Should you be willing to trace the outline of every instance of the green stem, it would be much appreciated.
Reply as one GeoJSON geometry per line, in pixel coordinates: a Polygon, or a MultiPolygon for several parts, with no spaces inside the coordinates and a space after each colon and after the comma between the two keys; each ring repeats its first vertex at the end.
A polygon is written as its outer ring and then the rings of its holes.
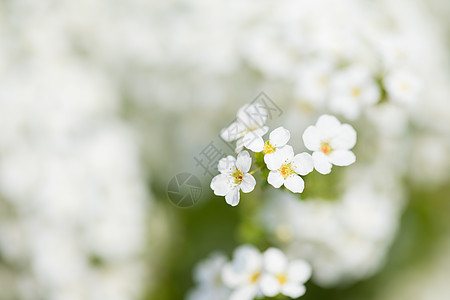
{"type": "Polygon", "coordinates": [[[248,172],[250,173],[247,173],[251,175],[260,170],[264,167],[262,165],[261,167],[258,167],[257,169],[253,169],[255,170],[248,172]]]}

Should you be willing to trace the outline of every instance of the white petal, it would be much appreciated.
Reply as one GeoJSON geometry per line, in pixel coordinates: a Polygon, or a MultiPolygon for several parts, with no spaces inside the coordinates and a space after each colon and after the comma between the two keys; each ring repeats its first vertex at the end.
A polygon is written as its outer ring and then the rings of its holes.
{"type": "Polygon", "coordinates": [[[262,137],[254,134],[255,133],[251,132],[247,134],[246,134],[244,138],[244,146],[254,152],[261,152],[264,148],[264,141],[262,137]]]}
{"type": "Polygon", "coordinates": [[[268,115],[267,111],[263,105],[256,103],[252,104],[247,104],[238,110],[237,117],[238,121],[244,124],[249,128],[257,126],[258,127],[262,127],[265,123],[267,119],[268,115]]]}
{"type": "Polygon", "coordinates": [[[292,175],[288,177],[287,177],[284,182],[284,186],[288,189],[294,193],[299,193],[303,192],[304,188],[304,182],[302,178],[300,176],[296,175],[292,175]]]}
{"type": "Polygon", "coordinates": [[[284,183],[284,179],[280,172],[276,170],[272,170],[269,174],[267,179],[269,184],[276,188],[280,188],[283,184],[284,183]]]}
{"type": "Polygon", "coordinates": [[[286,145],[290,138],[290,132],[286,129],[283,127],[278,127],[270,133],[269,140],[270,138],[270,144],[275,147],[281,147],[285,145],[286,145]]]}
{"type": "Polygon", "coordinates": [[[234,267],[232,263],[228,263],[224,265],[224,266],[221,273],[222,280],[224,284],[232,288],[233,288],[240,284],[242,280],[242,277],[237,274],[234,267]]]}
{"type": "Polygon", "coordinates": [[[266,164],[268,169],[271,170],[278,170],[282,165],[285,161],[286,157],[284,156],[282,152],[277,150],[276,149],[275,152],[267,154],[264,157],[264,161],[266,164]]]}
{"type": "Polygon", "coordinates": [[[263,136],[268,132],[269,128],[268,126],[264,126],[262,127],[261,127],[252,131],[254,134],[262,137],[263,136]]]}
{"type": "Polygon", "coordinates": [[[259,250],[255,247],[251,245],[246,244],[240,246],[236,248],[233,254],[233,263],[234,267],[247,275],[248,272],[260,271],[262,267],[263,260],[262,259],[262,255],[259,250]]]}
{"type": "Polygon", "coordinates": [[[239,188],[237,187],[235,187],[225,195],[225,199],[228,204],[232,206],[234,206],[238,205],[240,198],[239,188]]]}
{"type": "Polygon", "coordinates": [[[267,272],[274,274],[281,274],[286,272],[288,264],[288,261],[284,253],[280,250],[276,248],[271,247],[265,251],[263,255],[264,263],[264,267],[267,272]]]}
{"type": "Polygon", "coordinates": [[[236,141],[236,146],[235,151],[236,153],[240,153],[243,150],[244,146],[244,137],[240,138],[236,141]]]}
{"type": "Polygon", "coordinates": [[[332,165],[329,161],[327,156],[324,153],[320,152],[314,152],[312,155],[312,157],[314,161],[314,167],[319,173],[324,174],[329,174],[331,171],[332,165]]]}
{"type": "Polygon", "coordinates": [[[292,169],[298,174],[303,176],[313,171],[314,167],[314,162],[310,154],[304,152],[299,154],[298,154],[294,157],[292,165],[292,169]]]}
{"type": "Polygon", "coordinates": [[[231,124],[226,128],[221,131],[220,135],[222,139],[228,142],[230,142],[242,137],[245,132],[245,127],[241,124],[238,122],[234,122],[231,124]]]}
{"type": "Polygon", "coordinates": [[[234,167],[236,162],[236,158],[235,158],[231,155],[221,159],[218,164],[218,169],[220,173],[229,174],[233,172],[234,172],[234,167]]]}
{"type": "Polygon", "coordinates": [[[215,195],[222,196],[224,196],[228,194],[232,188],[232,186],[230,183],[230,179],[228,175],[224,174],[219,174],[212,179],[210,186],[212,190],[213,190],[215,195]]]}
{"type": "MultiPolygon", "coordinates": [[[[332,97],[329,102],[330,109],[334,112],[341,114],[346,118],[352,120],[356,120],[359,116],[361,112],[361,108],[360,103],[359,103],[350,97],[349,97],[335,96],[337,97],[332,97]]],[[[334,131],[334,135],[338,134],[334,131]]],[[[330,139],[333,136],[329,136],[330,139]]]]}
{"type": "Polygon", "coordinates": [[[318,151],[320,148],[321,143],[321,139],[319,133],[319,132],[315,126],[309,126],[305,131],[303,134],[303,141],[307,149],[311,151],[318,151]]]}
{"type": "Polygon", "coordinates": [[[356,132],[353,128],[353,127],[348,124],[343,124],[340,128],[338,134],[330,140],[330,145],[332,149],[339,150],[348,150],[352,148],[353,148],[356,143],[357,137],[356,132]]]}
{"type": "Polygon", "coordinates": [[[245,173],[243,177],[243,179],[240,185],[240,187],[243,193],[247,193],[252,192],[256,184],[256,182],[255,178],[251,175],[247,173],[245,173]]]}
{"type": "Polygon", "coordinates": [[[275,153],[278,153],[275,155],[279,155],[282,162],[282,164],[286,164],[292,161],[294,157],[294,151],[292,147],[293,146],[287,145],[284,146],[276,149],[275,153]]]}
{"type": "Polygon", "coordinates": [[[282,293],[283,294],[292,298],[295,299],[305,294],[306,290],[305,286],[303,285],[289,282],[284,285],[283,286],[281,291],[282,293]]]}
{"type": "Polygon", "coordinates": [[[353,152],[348,150],[336,150],[329,154],[329,159],[332,164],[339,166],[347,166],[355,162],[356,158],[353,152]]]}
{"type": "Polygon", "coordinates": [[[245,286],[241,288],[239,288],[232,292],[232,293],[230,296],[229,300],[253,300],[257,294],[258,291],[257,286],[253,286],[255,285],[251,286],[245,286]]]}
{"type": "Polygon", "coordinates": [[[317,128],[322,138],[326,138],[327,139],[332,137],[336,135],[338,132],[341,126],[341,124],[337,118],[333,116],[324,114],[326,115],[324,115],[320,116],[316,124],[316,128],[317,128]]]}
{"type": "Polygon", "coordinates": [[[264,274],[261,278],[260,284],[260,288],[263,295],[269,297],[273,297],[280,293],[281,289],[281,287],[279,281],[273,276],[269,274],[264,274]]]}
{"type": "Polygon", "coordinates": [[[236,166],[240,171],[245,173],[248,172],[251,166],[252,160],[248,151],[243,151],[238,154],[236,162],[236,166]]]}
{"type": "Polygon", "coordinates": [[[303,283],[307,281],[308,281],[311,276],[312,271],[311,267],[306,261],[302,260],[294,260],[289,264],[288,271],[287,275],[288,281],[295,282],[303,283]]]}

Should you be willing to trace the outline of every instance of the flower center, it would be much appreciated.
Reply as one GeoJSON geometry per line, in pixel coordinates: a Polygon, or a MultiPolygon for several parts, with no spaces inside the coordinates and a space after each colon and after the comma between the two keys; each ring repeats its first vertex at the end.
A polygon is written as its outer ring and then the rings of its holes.
{"type": "Polygon", "coordinates": [[[320,149],[323,153],[327,155],[333,151],[333,150],[329,144],[330,143],[324,142],[322,143],[321,144],[320,149]]]}
{"type": "Polygon", "coordinates": [[[261,272],[257,272],[253,273],[250,277],[250,283],[254,284],[255,283],[257,282],[261,275],[261,272]]]}
{"type": "Polygon", "coordinates": [[[318,80],[318,83],[323,86],[326,86],[328,84],[329,80],[330,79],[326,76],[320,76],[318,80]]]}
{"type": "Polygon", "coordinates": [[[292,170],[291,165],[291,163],[287,164],[282,165],[280,169],[279,170],[281,174],[284,178],[285,179],[290,175],[296,173],[292,170]]]}
{"type": "Polygon", "coordinates": [[[361,93],[361,90],[358,88],[353,88],[351,92],[352,96],[355,97],[359,97],[361,93]]]}
{"type": "Polygon", "coordinates": [[[272,146],[269,142],[269,140],[265,142],[265,144],[263,152],[265,154],[269,154],[274,152],[275,151],[275,147],[272,146]]]}
{"type": "Polygon", "coordinates": [[[287,281],[287,276],[284,274],[279,274],[275,275],[275,278],[279,281],[280,285],[282,285],[286,283],[287,281]]]}
{"type": "Polygon", "coordinates": [[[243,172],[236,168],[236,169],[232,175],[230,176],[234,177],[235,181],[235,184],[240,184],[242,181],[244,176],[243,172]]]}
{"type": "Polygon", "coordinates": [[[403,91],[407,91],[409,87],[408,86],[406,83],[402,83],[404,84],[401,84],[401,90],[403,91]]]}

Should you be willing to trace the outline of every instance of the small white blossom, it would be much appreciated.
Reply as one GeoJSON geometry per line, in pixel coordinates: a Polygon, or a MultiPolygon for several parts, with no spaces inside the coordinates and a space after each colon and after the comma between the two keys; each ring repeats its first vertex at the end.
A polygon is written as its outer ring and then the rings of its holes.
{"type": "Polygon", "coordinates": [[[194,271],[194,279],[198,285],[189,293],[187,299],[190,300],[208,300],[212,299],[223,300],[228,300],[231,290],[225,286],[222,277],[222,270],[227,261],[227,259],[225,255],[218,253],[213,253],[205,260],[198,263],[194,271]]]}
{"type": "Polygon", "coordinates": [[[226,285],[233,289],[229,300],[249,300],[253,299],[260,294],[260,281],[263,270],[263,257],[259,250],[250,245],[244,245],[237,248],[234,252],[232,261],[224,266],[222,274],[223,280],[226,285]]]}
{"type": "Polygon", "coordinates": [[[232,156],[228,156],[219,160],[218,169],[221,174],[218,175],[213,178],[210,186],[216,195],[220,196],[224,196],[227,203],[235,207],[239,203],[240,197],[240,190],[245,193],[251,192],[254,188],[256,184],[255,178],[251,175],[248,172],[251,166],[251,159],[250,155],[247,151],[243,151],[238,154],[237,159],[232,156]]]}
{"type": "Polygon", "coordinates": [[[304,181],[299,175],[305,176],[313,170],[313,161],[311,157],[308,153],[301,153],[294,156],[294,152],[292,146],[286,145],[278,150],[278,152],[274,160],[268,168],[271,170],[268,176],[268,183],[274,187],[279,188],[283,185],[292,192],[297,193],[303,192],[304,186],[304,181]]]}
{"type": "Polygon", "coordinates": [[[309,126],[305,131],[303,135],[303,140],[306,147],[313,152],[312,157],[314,161],[314,167],[320,174],[327,174],[331,172],[332,165],[343,166],[347,166],[355,162],[356,159],[354,153],[349,149],[353,148],[356,143],[356,133],[352,126],[345,124],[341,124],[338,119],[333,116],[327,115],[322,115],[317,121],[315,126],[309,126]]]}
{"type": "Polygon", "coordinates": [[[409,72],[403,70],[399,70],[392,73],[387,76],[384,81],[386,90],[389,96],[392,100],[396,102],[405,104],[414,102],[418,97],[421,90],[420,81],[414,75],[409,72]]]}
{"type": "Polygon", "coordinates": [[[306,291],[304,284],[311,276],[311,267],[305,260],[296,260],[289,262],[287,258],[281,250],[274,248],[268,248],[263,255],[264,263],[264,274],[261,279],[261,291],[265,296],[272,297],[280,293],[293,298],[297,298],[303,295],[306,291]]]}
{"type": "Polygon", "coordinates": [[[279,155],[279,150],[286,145],[290,138],[290,132],[283,127],[278,127],[269,134],[269,140],[265,142],[263,151],[264,155],[264,160],[266,164],[272,166],[276,164],[277,158],[278,153],[279,155]]]}
{"type": "Polygon", "coordinates": [[[257,103],[253,104],[247,104],[238,110],[236,121],[229,125],[227,128],[223,129],[220,135],[225,141],[230,142],[237,140],[235,152],[238,153],[245,147],[255,152],[263,151],[264,143],[262,136],[268,132],[268,127],[263,125],[267,122],[267,111],[263,105],[257,103]]]}
{"type": "Polygon", "coordinates": [[[308,63],[304,64],[300,70],[294,93],[299,100],[308,104],[315,108],[322,108],[327,98],[332,74],[333,70],[333,66],[331,62],[325,58],[321,59],[318,59],[308,63]]]}
{"type": "Polygon", "coordinates": [[[336,113],[342,114],[345,117],[353,120],[358,118],[363,108],[377,103],[380,97],[380,90],[376,83],[368,71],[364,68],[357,66],[351,66],[335,76],[331,85],[330,99],[329,100],[330,109],[336,113]]]}

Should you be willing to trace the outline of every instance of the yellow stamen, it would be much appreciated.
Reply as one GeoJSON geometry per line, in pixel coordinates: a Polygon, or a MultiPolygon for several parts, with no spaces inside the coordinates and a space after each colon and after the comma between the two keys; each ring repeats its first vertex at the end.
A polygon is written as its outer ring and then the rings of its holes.
{"type": "Polygon", "coordinates": [[[256,272],[252,274],[250,278],[250,283],[254,284],[255,283],[257,282],[261,274],[261,272],[256,272]]]}
{"type": "Polygon", "coordinates": [[[408,85],[405,83],[404,82],[401,86],[401,88],[403,91],[407,91],[408,89],[408,85]]]}
{"type": "Polygon", "coordinates": [[[279,170],[281,174],[284,178],[285,179],[290,175],[296,173],[292,170],[291,166],[291,163],[282,165],[279,170]]]}
{"type": "Polygon", "coordinates": [[[269,142],[269,140],[265,142],[265,144],[263,152],[265,154],[269,154],[274,152],[275,151],[275,147],[272,146],[269,142]]]}
{"type": "Polygon", "coordinates": [[[235,184],[240,184],[242,182],[244,174],[240,170],[236,168],[235,172],[231,175],[231,176],[235,178],[235,184]]]}
{"type": "Polygon", "coordinates": [[[280,285],[282,285],[286,283],[287,281],[287,276],[284,274],[279,274],[274,276],[276,277],[275,278],[279,281],[280,285]]]}
{"type": "Polygon", "coordinates": [[[333,150],[329,144],[330,143],[325,142],[324,141],[321,145],[320,149],[323,153],[327,155],[333,151],[333,150]]]}
{"type": "Polygon", "coordinates": [[[353,88],[351,94],[352,92],[352,96],[356,97],[360,96],[361,92],[359,88],[353,88]]]}

